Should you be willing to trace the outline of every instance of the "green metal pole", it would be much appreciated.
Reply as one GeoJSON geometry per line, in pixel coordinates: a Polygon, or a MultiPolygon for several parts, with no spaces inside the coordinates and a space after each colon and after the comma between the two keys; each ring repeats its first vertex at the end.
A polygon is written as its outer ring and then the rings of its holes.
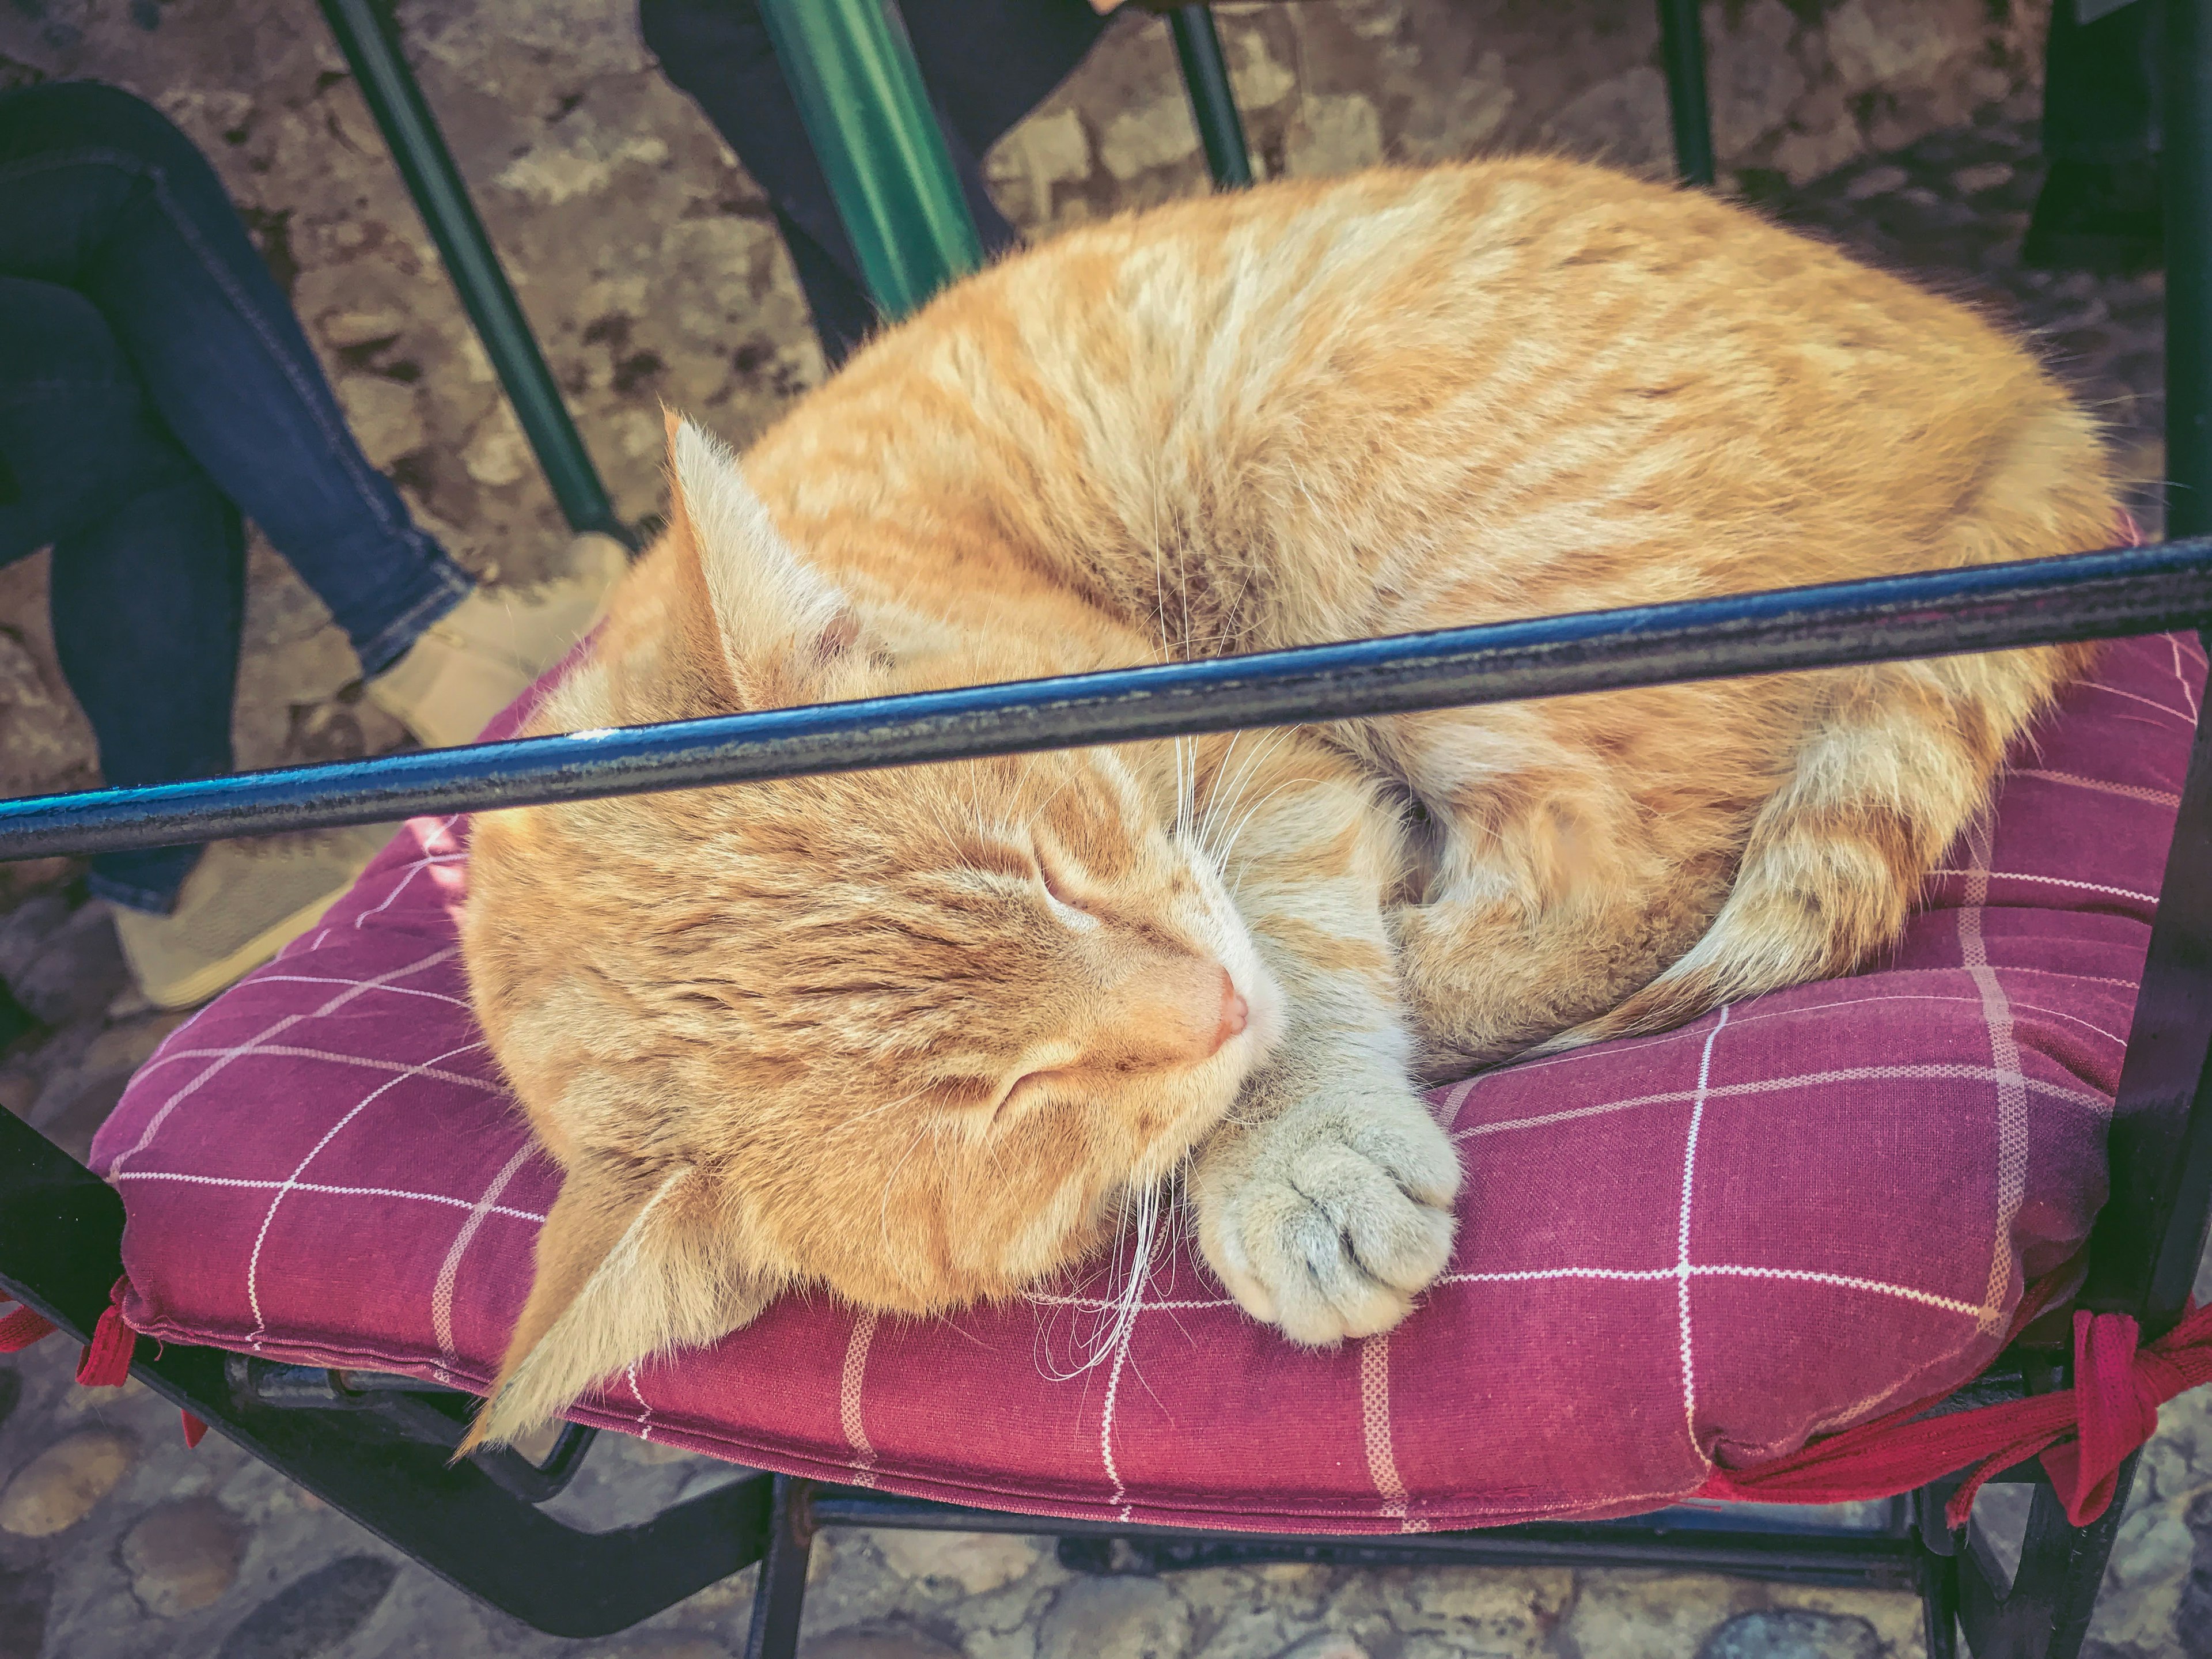
{"type": "Polygon", "coordinates": [[[1715,183],[1716,168],[1706,80],[1706,59],[1698,0],[1659,0],[1662,56],[1679,175],[1693,185],[1710,186],[1715,183]]]}
{"type": "Polygon", "coordinates": [[[1188,99],[1214,182],[1221,188],[1243,188],[1254,183],[1248,144],[1234,97],[1218,29],[1209,4],[1181,4],[1168,16],[1188,99]]]}
{"type": "Polygon", "coordinates": [[[2171,540],[2212,530],[2212,0],[2166,0],[2166,100],[2161,119],[2166,278],[2166,537],[2171,540]]]}
{"type": "Polygon", "coordinates": [[[982,264],[981,245],[902,22],[883,0],[761,0],[760,9],[811,143],[826,177],[872,297],[888,317],[910,314],[940,288],[982,264]]]}
{"type": "Polygon", "coordinates": [[[357,82],[564,514],[574,530],[602,532],[629,540],[569,415],[419,86],[372,0],[319,0],[324,14],[357,82]]]}

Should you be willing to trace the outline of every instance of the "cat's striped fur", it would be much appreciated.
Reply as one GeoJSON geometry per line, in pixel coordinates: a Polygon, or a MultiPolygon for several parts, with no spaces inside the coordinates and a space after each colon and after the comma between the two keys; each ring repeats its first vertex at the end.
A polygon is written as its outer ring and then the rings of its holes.
{"type": "MultiPolygon", "coordinates": [[[[1416,1092],[1421,1080],[1528,1050],[1664,1026],[1732,998],[1850,969],[1893,938],[1928,868],[1983,803],[2003,751],[2081,659],[2057,648],[1800,677],[1740,679],[1310,729],[531,809],[478,822],[465,936],[475,1002],[497,1054],[567,1178],[483,1433],[507,1438],[643,1352],[714,1339],[796,1283],[911,1313],[1009,1295],[1097,1244],[1131,1194],[1185,1166],[1206,1255],[1243,1306],[1306,1344],[1388,1328],[1447,1262],[1459,1167],[1416,1092]]],[[[737,465],[696,431],[672,429],[675,525],[623,590],[592,658],[538,716],[538,730],[629,723],[2057,553],[2109,540],[2115,501],[2093,424],[2021,349],[1972,313],[1713,199],[1553,159],[1267,185],[1083,228],[955,287],[799,404],[737,465]]]]}

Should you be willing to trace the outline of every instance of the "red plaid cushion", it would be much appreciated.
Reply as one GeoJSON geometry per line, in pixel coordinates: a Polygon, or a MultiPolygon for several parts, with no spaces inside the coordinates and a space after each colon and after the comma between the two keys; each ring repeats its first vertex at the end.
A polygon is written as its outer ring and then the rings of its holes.
{"type": "MultiPolygon", "coordinates": [[[[578,1418],[762,1467],[1035,1513],[1280,1529],[1407,1530],[1650,1508],[1825,1432],[1970,1378],[1992,1358],[2026,1280],[2068,1267],[2105,1193],[2104,1138],[2205,669],[2193,638],[2122,642],[2017,757],[1993,821],[1960,846],[1888,964],[1722,1010],[1681,1030],[1492,1073],[1435,1094],[1466,1158],[1465,1220],[1453,1269],[1400,1329],[1325,1354],[1297,1351],[1231,1306],[1181,1234],[1154,1246],[1135,1313],[1116,1316],[1103,1265],[1016,1304],[933,1322],[883,1319],[796,1294],[711,1349],[641,1364],[579,1408],[578,1418]]],[[[479,1389],[490,1376],[528,1284],[533,1236],[557,1185],[495,1074],[465,1004],[454,923],[466,876],[465,821],[412,823],[319,928],[178,1030],[135,1079],[94,1150],[127,1202],[128,1321],[147,1334],[313,1363],[392,1369],[479,1389]]]]}

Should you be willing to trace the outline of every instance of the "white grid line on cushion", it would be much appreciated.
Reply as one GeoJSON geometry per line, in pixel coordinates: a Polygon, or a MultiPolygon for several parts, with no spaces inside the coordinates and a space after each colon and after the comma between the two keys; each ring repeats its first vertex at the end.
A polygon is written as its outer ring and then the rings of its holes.
{"type": "Polygon", "coordinates": [[[1844,1083],[1942,1080],[1984,1082],[2018,1088],[2087,1108],[2098,1115],[2109,1115],[2112,1103],[2102,1096],[1992,1066],[1954,1062],[1932,1062],[1924,1064],[1837,1068],[1777,1079],[1713,1086],[1708,1090],[1676,1089],[1626,1097],[1615,1101],[1475,1126],[1456,1131],[1454,1139],[1463,1140],[1512,1131],[1535,1128],[1648,1106],[1689,1103],[1702,1099],[1720,1099],[1844,1083]]]}
{"type": "MultiPolygon", "coordinates": [[[[294,1193],[328,1196],[398,1200],[430,1203],[465,1209],[474,1209],[482,1200],[393,1188],[299,1182],[289,1183],[294,1193]]],[[[281,1179],[220,1176],[176,1171],[133,1171],[112,1177],[115,1184],[135,1182],[167,1182],[267,1191],[280,1189],[289,1184],[281,1179]]],[[[486,1214],[540,1224],[547,1218],[544,1213],[515,1206],[495,1204],[487,1206],[486,1214]]]]}
{"type": "Polygon", "coordinates": [[[1978,1318],[1982,1310],[1976,1304],[1926,1291],[1862,1276],[1802,1269],[1732,1264],[1697,1264],[1687,1269],[1691,1277],[1731,1277],[1763,1279],[1822,1285],[1877,1293],[1911,1301],[1945,1311],[1978,1318]]]}
{"type": "Polygon", "coordinates": [[[432,850],[434,842],[450,840],[458,817],[448,817],[428,836],[425,837],[423,855],[410,862],[400,873],[400,878],[379,904],[355,917],[353,926],[357,932],[371,916],[382,914],[392,905],[423,870],[437,866],[465,862],[466,850],[456,848],[451,852],[440,853],[432,850]]]}
{"type": "MultiPolygon", "coordinates": [[[[1680,1043],[1699,1036],[1704,1028],[1701,1019],[1672,1030],[1638,1038],[1619,1039],[1602,1044],[1512,1064],[1508,1069],[1484,1071],[1453,1087],[1449,1100],[1451,1121],[1455,1121],[1468,1098],[1479,1086],[1507,1071],[1517,1077],[1594,1060],[1608,1060],[1644,1050],[1680,1043]]],[[[1947,997],[1930,993],[1896,993],[1875,996],[1844,996],[1827,1002],[1807,1003],[1792,1000],[1792,993],[1813,988],[1801,986],[1735,1004],[1732,1023],[1740,1028],[1758,1021],[1794,1018],[1820,1012],[1852,1012],[1883,1002],[1904,1000],[1954,1001],[1979,1008],[1980,997],[1947,997]]],[[[2136,981],[2069,973],[2061,975],[2069,981],[2109,984],[2135,991],[2136,981]]],[[[1882,970],[1893,975],[1909,973],[1947,975],[1960,970],[1948,968],[1889,969],[1882,970]]],[[[2049,970],[2031,964],[2007,963],[1996,971],[2012,974],[2045,973],[2049,970]]],[[[1970,872],[1964,870],[1935,870],[1930,874],[1964,877],[1970,872]]]]}
{"type": "Polygon", "coordinates": [[[1452,1085],[1446,1090],[1441,1100],[1433,1104],[1431,1114],[1440,1127],[1449,1133],[1455,1127],[1459,1115],[1480,1079],[1480,1074],[1452,1085]]]}
{"type": "MultiPolygon", "coordinates": [[[[251,1050],[254,1054],[279,1058],[314,1060],[337,1065],[398,1073],[404,1078],[423,1077],[504,1097],[508,1092],[501,1085],[483,1077],[439,1068],[433,1063],[416,1063],[301,1046],[264,1044],[251,1050]]],[[[149,1063],[149,1069],[172,1060],[217,1056],[230,1050],[186,1048],[164,1052],[149,1063]]],[[[449,1049],[441,1058],[483,1049],[487,1045],[481,1041],[449,1049]]]]}
{"type": "Polygon", "coordinates": [[[1576,1279],[1623,1283],[1656,1283],[1708,1277],[1751,1278],[1817,1284],[1887,1296],[1978,1319],[1982,1310],[1978,1304],[1869,1277],[1807,1269],[1735,1263],[1692,1263],[1686,1269],[1679,1266],[1638,1269],[1577,1267],[1446,1273],[1433,1283],[1437,1288],[1462,1284],[1499,1284],[1576,1279]]]}
{"type": "Polygon", "coordinates": [[[1383,1502],[1380,1512],[1385,1518],[1398,1519],[1404,1532],[1425,1531],[1425,1526],[1409,1513],[1409,1495],[1396,1465],[1392,1445],[1389,1390],[1389,1334],[1386,1331],[1361,1340],[1359,1357],[1363,1437],[1370,1476],[1383,1502]]]}
{"type": "MultiPolygon", "coordinates": [[[[143,1152],[176,1108],[225,1068],[240,1059],[262,1052],[258,1044],[305,1021],[323,1018],[349,1001],[378,986],[428,969],[458,955],[459,946],[456,943],[404,967],[355,983],[310,1013],[296,1013],[281,1018],[246,1044],[225,1050],[194,1051],[202,1057],[220,1056],[169,1097],[150,1119],[137,1141],[112,1161],[106,1172],[110,1179],[132,1158],[143,1152]]],[[[159,1051],[139,1073],[141,1076],[165,1061],[168,1054],[159,1051]]]]}
{"type": "Polygon", "coordinates": [[[2043,884],[2079,890],[2100,892],[2155,906],[2158,896],[2115,885],[2038,873],[1997,871],[1984,867],[1963,869],[1939,867],[1929,872],[1932,875],[1963,878],[1971,883],[1980,882],[1985,900],[1988,884],[2007,881],[2043,884]]]}
{"type": "MultiPolygon", "coordinates": [[[[1113,1425],[1119,1386],[1138,1322],[1134,1316],[1124,1321],[1115,1346],[1101,1415],[1099,1445],[1102,1461],[1113,1488],[1110,1503],[1124,1522],[1132,1518],[1125,1486],[1113,1452],[1113,1425]]],[[[1146,1310],[1140,1300],[1133,1310],[1139,1315],[1146,1310]]]]}
{"type": "Polygon", "coordinates": [[[502,1192],[533,1155],[534,1147],[526,1140],[495,1176],[470,1210],[439,1269],[431,1296],[432,1328],[442,1362],[438,1370],[438,1381],[453,1387],[453,1368],[459,1364],[453,1323],[453,1297],[460,1262],[502,1192]]]}
{"type": "Polygon", "coordinates": [[[2199,717],[2199,702],[2196,692],[2191,684],[2182,657],[2180,636],[2169,634],[2167,637],[2172,652],[2174,672],[2177,683],[2189,710],[2189,717],[2193,726],[2199,717]]]}
{"type": "Polygon", "coordinates": [[[1701,1051],[1697,1085],[1686,1139],[1678,1230],[1677,1292],[1686,1429],[1693,1452],[1703,1461],[1706,1455],[1698,1436],[1691,1299],[1690,1245],[1697,1148],[1710,1084],[1712,1054],[1718,1037],[1729,1021],[1729,1006],[1722,1005],[1701,1051]]]}
{"type": "MultiPolygon", "coordinates": [[[[1109,1312],[1123,1310],[1124,1304],[1116,1298],[1085,1297],[1064,1293],[1033,1291],[1023,1293],[1021,1299],[1027,1304],[1042,1308],[1065,1308],[1080,1311],[1109,1312]]],[[[1137,1313],[1161,1311],[1192,1311],[1222,1309],[1235,1305],[1233,1298],[1225,1297],[1208,1299],[1179,1299],[1142,1303],[1133,1310],[1137,1313]]]]}
{"type": "MultiPolygon", "coordinates": [[[[271,1225],[284,1199],[295,1188],[309,1164],[362,1112],[398,1085],[417,1076],[438,1076],[434,1060],[421,1066],[407,1066],[363,1097],[326,1131],[272,1195],[248,1259],[246,1272],[246,1292],[256,1325],[248,1340],[258,1350],[267,1327],[258,1297],[258,1263],[271,1225]]],[[[435,1057],[437,1060],[451,1058],[453,1054],[484,1048],[482,1039],[449,1049],[435,1057]]]]}
{"type": "Polygon", "coordinates": [[[2088,778],[2075,774],[2040,769],[2016,769],[2008,775],[2032,778],[2090,790],[2177,809],[2180,799],[2177,793],[2135,785],[2088,778]]]}
{"type": "MultiPolygon", "coordinates": [[[[396,994],[411,996],[443,1002],[450,1006],[466,1009],[469,1006],[466,999],[445,993],[398,985],[379,985],[372,988],[396,994]]],[[[263,984],[286,983],[332,985],[343,985],[355,982],[328,975],[294,975],[268,973],[259,976],[258,982],[263,984]]]]}
{"type": "Polygon", "coordinates": [[[2078,683],[2086,689],[2106,693],[2154,708],[2176,720],[2194,726],[2194,719],[2184,710],[2169,706],[2153,698],[2096,680],[2086,680],[2078,683]]]}
{"type": "MultiPolygon", "coordinates": [[[[1838,1000],[1826,1003],[1800,1003],[1759,1012],[1744,1012],[1756,1004],[1735,1004],[1731,1023],[1738,1030],[1758,1022],[1778,1018],[1794,1018],[1817,1012],[1861,1010],[1881,1004],[1905,1001],[1953,1004],[1980,1009],[1981,998],[1928,992],[1900,992],[1881,995],[1838,1000]]],[[[2014,1007],[2080,1024],[2100,1035],[2124,1043],[2125,1039],[2066,1012],[2026,1003],[2014,998],[2014,1007]]]]}
{"type": "Polygon", "coordinates": [[[2006,1302],[2012,1275],[2012,1230],[2026,1187],[2028,1134],[2027,1091],[2015,1081],[2021,1065],[2012,1012],[1998,977],[1990,966],[1983,931],[1983,914],[1989,896],[1991,831],[1986,814],[1969,830],[1972,864],[1966,904],[1956,914],[1963,962],[1982,992],[1993,1062],[2000,1074],[1996,1089],[1997,1143],[1995,1226],[1989,1284],[1977,1326],[1985,1336],[1997,1334],[2009,1319],[2006,1302]]]}
{"type": "Polygon", "coordinates": [[[1140,1220],[1134,1240],[1134,1257],[1129,1268],[1133,1290],[1127,1302],[1109,1301],[1117,1317],[1109,1331],[1112,1343],[1112,1358],[1100,1419],[1099,1445],[1102,1462],[1114,1488],[1112,1502],[1125,1522],[1133,1517],[1113,1447],[1115,1418],[1120,1382],[1143,1314],[1158,1309],[1146,1302],[1145,1293],[1153,1279],[1155,1236],[1152,1227],[1140,1220]]]}
{"type": "Polygon", "coordinates": [[[2046,1006],[2026,1002],[2014,996],[2010,1004],[2015,1011],[2064,1021],[2081,1028],[2118,1046],[2124,1050],[2127,1041],[2126,1036],[2075,1015],[2046,1006]]]}
{"type": "Polygon", "coordinates": [[[878,1312],[873,1309],[861,1310],[854,1319],[841,1371],[839,1401],[841,1426],[854,1455],[852,1483],[866,1488],[875,1485],[872,1471],[878,1455],[867,1436],[864,1419],[864,1389],[866,1358],[878,1325],[878,1312]]]}

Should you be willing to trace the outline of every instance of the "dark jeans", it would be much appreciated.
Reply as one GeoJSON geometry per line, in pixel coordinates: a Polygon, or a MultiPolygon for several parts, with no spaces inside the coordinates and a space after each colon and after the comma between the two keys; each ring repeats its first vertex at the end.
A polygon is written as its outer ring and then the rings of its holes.
{"type": "MultiPolygon", "coordinates": [[[[0,563],[52,547],[52,613],[59,663],[95,734],[107,782],[129,787],[227,772],[244,599],[242,516],[251,517],[329,608],[370,674],[387,666],[472,587],[471,579],[411,521],[396,491],[356,447],[289,306],[256,252],[213,170],[184,136],[149,106],[112,87],[64,82],[0,93],[0,563]]],[[[146,910],[167,910],[198,849],[167,848],[98,856],[92,884],[106,897],[146,910]]]]}
{"type": "MultiPolygon", "coordinates": [[[[769,196],[813,314],[816,331],[832,367],[842,362],[881,320],[863,284],[857,261],[753,0],[640,0],[641,32],[670,80],[696,101],[769,196]]],[[[1085,0],[901,0],[900,9],[987,254],[1002,253],[1019,240],[984,190],[978,157],[1034,107],[1077,65],[1107,24],[1085,0]]]]}
{"type": "Polygon", "coordinates": [[[2083,23],[2075,0],[2055,0],[2046,46],[2046,76],[2041,148],[2051,161],[2112,165],[2149,161],[2160,149],[2158,112],[2160,100],[2158,52],[2163,20],[2161,0],[2135,0],[2083,23]]]}

